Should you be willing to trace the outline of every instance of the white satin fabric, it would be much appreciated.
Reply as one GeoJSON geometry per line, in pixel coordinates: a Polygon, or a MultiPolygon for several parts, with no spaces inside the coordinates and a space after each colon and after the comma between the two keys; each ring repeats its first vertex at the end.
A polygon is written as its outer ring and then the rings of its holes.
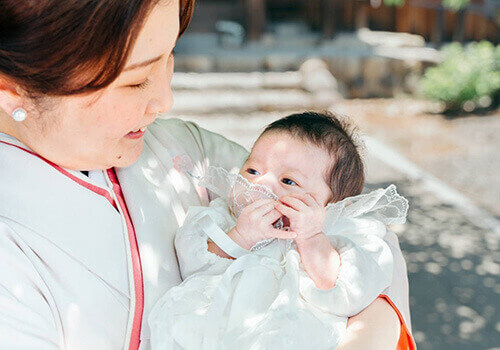
{"type": "MultiPolygon", "coordinates": [[[[302,267],[299,254],[291,241],[275,240],[259,249],[240,254],[236,260],[226,259],[207,251],[207,239],[228,231],[235,225],[236,218],[243,207],[258,198],[274,196],[268,189],[249,184],[243,177],[229,174],[222,169],[209,168],[206,175],[200,182],[222,197],[212,201],[208,207],[190,207],[184,224],[177,233],[175,241],[183,283],[169,290],[154,307],[149,318],[153,349],[306,349],[335,349],[345,332],[347,318],[356,314],[366,307],[391,284],[394,268],[392,250],[385,241],[387,223],[401,223],[405,221],[408,205],[406,200],[398,195],[393,185],[370,193],[346,199],[341,202],[329,205],[323,231],[341,256],[341,265],[335,287],[328,290],[319,290],[302,267]]],[[[225,241],[220,247],[228,253],[232,246],[225,241]]]]}

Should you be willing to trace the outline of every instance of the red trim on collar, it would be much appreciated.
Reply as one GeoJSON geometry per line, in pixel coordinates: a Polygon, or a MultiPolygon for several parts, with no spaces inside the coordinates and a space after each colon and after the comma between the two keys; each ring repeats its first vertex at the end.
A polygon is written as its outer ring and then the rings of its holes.
{"type": "MultiPolygon", "coordinates": [[[[129,241],[131,249],[131,257],[132,263],[135,293],[136,300],[132,328],[131,336],[129,344],[129,350],[135,350],[139,349],[144,303],[144,297],[143,274],[139,251],[134,227],[132,222],[114,169],[107,169],[108,176],[113,185],[113,189],[126,222],[129,241]]],[[[17,148],[33,155],[50,165],[58,171],[72,180],[95,193],[104,197],[117,209],[117,205],[109,192],[99,187],[85,181],[75,176],[65,169],[33,152],[17,145],[3,141],[0,142],[17,148]]]]}
{"type": "Polygon", "coordinates": [[[133,270],[133,275],[135,291],[135,308],[130,341],[129,344],[129,350],[135,350],[139,349],[141,338],[140,340],[144,305],[144,297],[143,274],[140,256],[134,227],[131,220],[114,168],[106,170],[109,178],[113,184],[113,190],[116,196],[119,205],[125,217],[128,230],[129,240],[131,250],[133,270]]]}
{"type": "Polygon", "coordinates": [[[33,155],[37,157],[45,162],[50,165],[58,171],[72,180],[76,182],[80,185],[90,190],[95,193],[104,197],[116,208],[116,205],[114,200],[111,196],[108,191],[85,181],[77,177],[58,165],[31,151],[17,145],[4,141],[0,141],[0,142],[17,148],[33,155]]]}

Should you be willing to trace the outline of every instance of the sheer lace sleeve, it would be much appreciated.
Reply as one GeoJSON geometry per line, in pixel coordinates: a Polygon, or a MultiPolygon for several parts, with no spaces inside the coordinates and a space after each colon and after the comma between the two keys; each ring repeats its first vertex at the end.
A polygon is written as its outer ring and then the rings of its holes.
{"type": "Polygon", "coordinates": [[[341,265],[335,286],[329,290],[320,290],[315,287],[314,282],[303,273],[300,287],[303,297],[328,312],[343,316],[349,317],[358,313],[366,307],[391,284],[394,262],[390,247],[384,240],[387,231],[386,224],[405,223],[408,207],[408,203],[406,199],[398,194],[394,184],[385,189],[379,189],[364,195],[347,198],[340,202],[327,206],[327,215],[324,226],[324,232],[341,257],[341,265]]]}
{"type": "Polygon", "coordinates": [[[403,197],[398,194],[395,185],[392,184],[384,189],[378,189],[366,194],[346,198],[341,201],[327,205],[326,209],[327,215],[325,222],[325,228],[331,230],[339,219],[346,218],[373,218],[387,225],[405,223],[408,210],[408,201],[403,197]]]}

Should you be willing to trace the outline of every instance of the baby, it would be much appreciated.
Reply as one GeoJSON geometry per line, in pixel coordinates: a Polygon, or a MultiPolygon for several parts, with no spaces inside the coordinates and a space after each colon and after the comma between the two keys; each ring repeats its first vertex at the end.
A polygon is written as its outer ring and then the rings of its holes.
{"type": "Polygon", "coordinates": [[[398,195],[394,186],[360,195],[364,184],[363,164],[349,126],[334,115],[307,112],[288,116],[269,125],[255,142],[250,155],[237,176],[222,169],[210,167],[200,183],[219,196],[206,207],[190,207],[183,225],[176,235],[175,242],[183,283],[169,290],[154,307],[149,318],[152,349],[305,349],[336,349],[345,331],[347,319],[363,310],[391,283],[393,267],[391,251],[383,240],[387,224],[405,222],[408,205],[406,199],[398,195]]]}

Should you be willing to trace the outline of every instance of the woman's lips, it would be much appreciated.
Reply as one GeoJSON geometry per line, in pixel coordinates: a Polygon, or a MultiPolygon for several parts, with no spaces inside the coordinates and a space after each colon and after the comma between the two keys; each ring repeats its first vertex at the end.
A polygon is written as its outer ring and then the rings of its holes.
{"type": "Polygon", "coordinates": [[[142,137],[145,133],[146,127],[142,128],[137,131],[134,131],[130,132],[125,136],[128,138],[133,139],[137,139],[142,137]]]}

